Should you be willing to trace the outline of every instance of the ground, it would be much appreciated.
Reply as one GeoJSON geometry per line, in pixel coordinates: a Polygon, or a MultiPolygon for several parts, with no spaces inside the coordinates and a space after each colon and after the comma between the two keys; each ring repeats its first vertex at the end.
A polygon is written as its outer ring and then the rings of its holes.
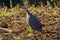
{"type": "MultiPolygon", "coordinates": [[[[7,12],[5,13],[5,15],[3,14],[3,16],[1,16],[1,14],[0,14],[0,28],[5,28],[5,29],[8,29],[8,32],[3,30],[0,30],[0,40],[60,40],[60,8],[50,8],[48,7],[48,8],[45,7],[45,8],[39,7],[37,10],[36,9],[34,13],[31,14],[35,15],[40,21],[43,24],[43,27],[42,28],[43,28],[43,33],[40,32],[39,31],[34,30],[34,32],[35,34],[30,37],[28,37],[29,32],[28,32],[28,28],[29,26],[26,24],[26,20],[25,19],[26,19],[26,11],[24,11],[24,9],[18,8],[17,9],[14,9],[14,11],[13,10],[11,11],[10,10],[7,10],[7,12]],[[10,32],[9,30],[11,30],[10,32]],[[7,13],[10,13],[10,14],[7,13]],[[10,15],[10,14],[12,14],[10,15]],[[9,16],[8,16],[9,15],[9,16]]],[[[33,8],[30,8],[30,9],[33,9],[33,8]]]]}

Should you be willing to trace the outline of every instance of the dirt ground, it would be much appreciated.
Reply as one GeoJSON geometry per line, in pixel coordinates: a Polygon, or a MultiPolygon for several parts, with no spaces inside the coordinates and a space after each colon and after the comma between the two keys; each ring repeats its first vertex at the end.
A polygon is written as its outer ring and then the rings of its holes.
{"type": "Polygon", "coordinates": [[[41,33],[38,31],[34,30],[34,34],[35,33],[33,36],[29,37],[27,36],[29,33],[27,29],[29,27],[26,23],[26,19],[25,21],[26,17],[26,13],[25,15],[26,12],[22,11],[22,12],[17,14],[16,12],[14,15],[10,16],[0,16],[0,28],[4,28],[9,30],[13,30],[13,32],[7,32],[3,30],[0,30],[0,40],[60,40],[60,9],[58,7],[57,9],[53,8],[58,11],[55,13],[57,14],[52,14],[52,12],[53,10],[52,9],[48,11],[51,11],[51,12],[48,13],[50,14],[43,14],[46,13],[42,11],[41,13],[40,11],[35,13],[36,14],[32,14],[34,15],[39,19],[42,24],[44,24],[42,28],[43,28],[43,33],[41,33]],[[39,14],[39,12],[40,12],[40,13],[39,14]]]}

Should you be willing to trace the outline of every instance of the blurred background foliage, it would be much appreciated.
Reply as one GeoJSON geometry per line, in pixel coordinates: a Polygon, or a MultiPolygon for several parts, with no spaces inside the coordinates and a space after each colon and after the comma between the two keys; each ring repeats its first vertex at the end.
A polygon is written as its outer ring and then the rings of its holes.
{"type": "MultiPolygon", "coordinates": [[[[19,34],[19,36],[17,37],[17,36],[13,36],[15,40],[16,39],[16,40],[21,37],[25,35],[31,36],[32,34],[29,34],[31,32],[31,33],[33,33],[31,29],[28,28],[28,26],[26,26],[27,28],[25,28],[25,13],[27,12],[24,9],[20,8],[20,6],[24,6],[24,5],[27,5],[29,8],[28,9],[30,12],[32,12],[33,15],[37,16],[42,21],[42,24],[48,25],[46,27],[44,26],[44,29],[43,29],[44,31],[47,30],[48,31],[48,30],[54,30],[54,32],[57,27],[59,27],[60,25],[59,25],[59,22],[60,22],[60,8],[59,8],[60,7],[60,0],[0,0],[0,23],[1,21],[6,22],[8,25],[9,27],[10,28],[13,29],[16,32],[16,34],[19,34]],[[24,32],[25,30],[28,30],[28,31],[24,32]],[[55,21],[57,24],[55,24],[55,21]],[[22,31],[19,30],[21,29],[22,31]],[[50,25],[52,25],[51,27],[50,25]],[[24,31],[23,28],[24,28],[24,31]],[[30,32],[27,32],[30,31],[30,32]],[[54,28],[55,27],[55,29],[54,28]],[[50,29],[50,28],[52,28],[50,29]],[[29,33],[27,34],[27,33],[29,33]],[[54,7],[54,8],[53,7],[54,7]],[[49,26],[49,27],[48,26],[49,26]],[[17,32],[18,31],[18,32],[17,32]],[[20,31],[20,32],[19,31],[20,31]],[[29,35],[28,34],[29,34],[29,35]]],[[[54,34],[54,38],[56,35],[54,34]]],[[[47,35],[49,34],[50,37],[50,34],[49,33],[47,35]]],[[[44,36],[45,38],[48,38],[44,36]]],[[[50,33],[53,34],[53,33],[50,33]]],[[[37,34],[40,35],[40,34],[37,34]]],[[[52,38],[53,38],[53,35],[52,38]]],[[[32,37],[32,38],[34,38],[32,37]]],[[[57,31],[56,31],[57,32],[57,31]]],[[[54,33],[55,33],[55,32],[54,33]]],[[[8,37],[7,37],[8,38],[8,37]]],[[[39,37],[38,38],[39,38],[39,37]]]]}
{"type": "Polygon", "coordinates": [[[34,5],[36,6],[34,7],[41,6],[41,3],[44,7],[45,6],[49,4],[51,5],[49,6],[55,7],[56,6],[60,7],[60,0],[0,0],[0,6],[3,6],[1,7],[6,6],[9,8],[15,7],[17,5],[21,6],[25,5],[29,6],[34,5]]]}

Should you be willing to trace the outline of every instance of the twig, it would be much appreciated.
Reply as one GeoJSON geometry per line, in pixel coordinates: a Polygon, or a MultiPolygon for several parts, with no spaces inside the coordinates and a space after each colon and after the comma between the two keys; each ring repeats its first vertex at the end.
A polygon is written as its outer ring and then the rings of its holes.
{"type": "Polygon", "coordinates": [[[0,30],[6,31],[10,33],[14,32],[13,31],[13,30],[8,29],[4,28],[1,28],[0,26],[0,30]]]}

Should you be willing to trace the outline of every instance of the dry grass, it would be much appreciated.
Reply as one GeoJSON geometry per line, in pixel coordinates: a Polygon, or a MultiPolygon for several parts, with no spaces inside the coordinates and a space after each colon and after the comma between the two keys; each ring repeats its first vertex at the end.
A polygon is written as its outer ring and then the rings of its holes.
{"type": "MultiPolygon", "coordinates": [[[[41,7],[43,6],[39,7],[41,6],[35,8],[34,5],[30,7],[29,6],[29,11],[32,12],[33,15],[37,16],[37,18],[42,22],[40,23],[44,24],[43,29],[43,36],[41,37],[41,33],[35,30],[34,31],[35,33],[36,34],[31,37],[27,37],[29,33],[28,28],[28,27],[25,21],[26,15],[25,13],[27,12],[23,9],[18,7],[18,6],[14,8],[10,9],[1,8],[0,11],[0,23],[4,22],[5,23],[9,26],[5,29],[9,29],[14,31],[11,33],[6,34],[5,32],[1,32],[0,36],[1,35],[2,35],[4,40],[41,40],[42,37],[43,40],[58,40],[59,37],[60,39],[59,35],[60,36],[59,32],[60,33],[59,29],[60,31],[60,8],[56,7],[55,8],[44,6],[46,7],[41,7]]],[[[3,27],[0,25],[0,26],[2,29],[3,27]]],[[[32,31],[31,29],[30,31],[32,31]]],[[[3,24],[3,26],[4,26],[4,25],[3,24]]]]}

